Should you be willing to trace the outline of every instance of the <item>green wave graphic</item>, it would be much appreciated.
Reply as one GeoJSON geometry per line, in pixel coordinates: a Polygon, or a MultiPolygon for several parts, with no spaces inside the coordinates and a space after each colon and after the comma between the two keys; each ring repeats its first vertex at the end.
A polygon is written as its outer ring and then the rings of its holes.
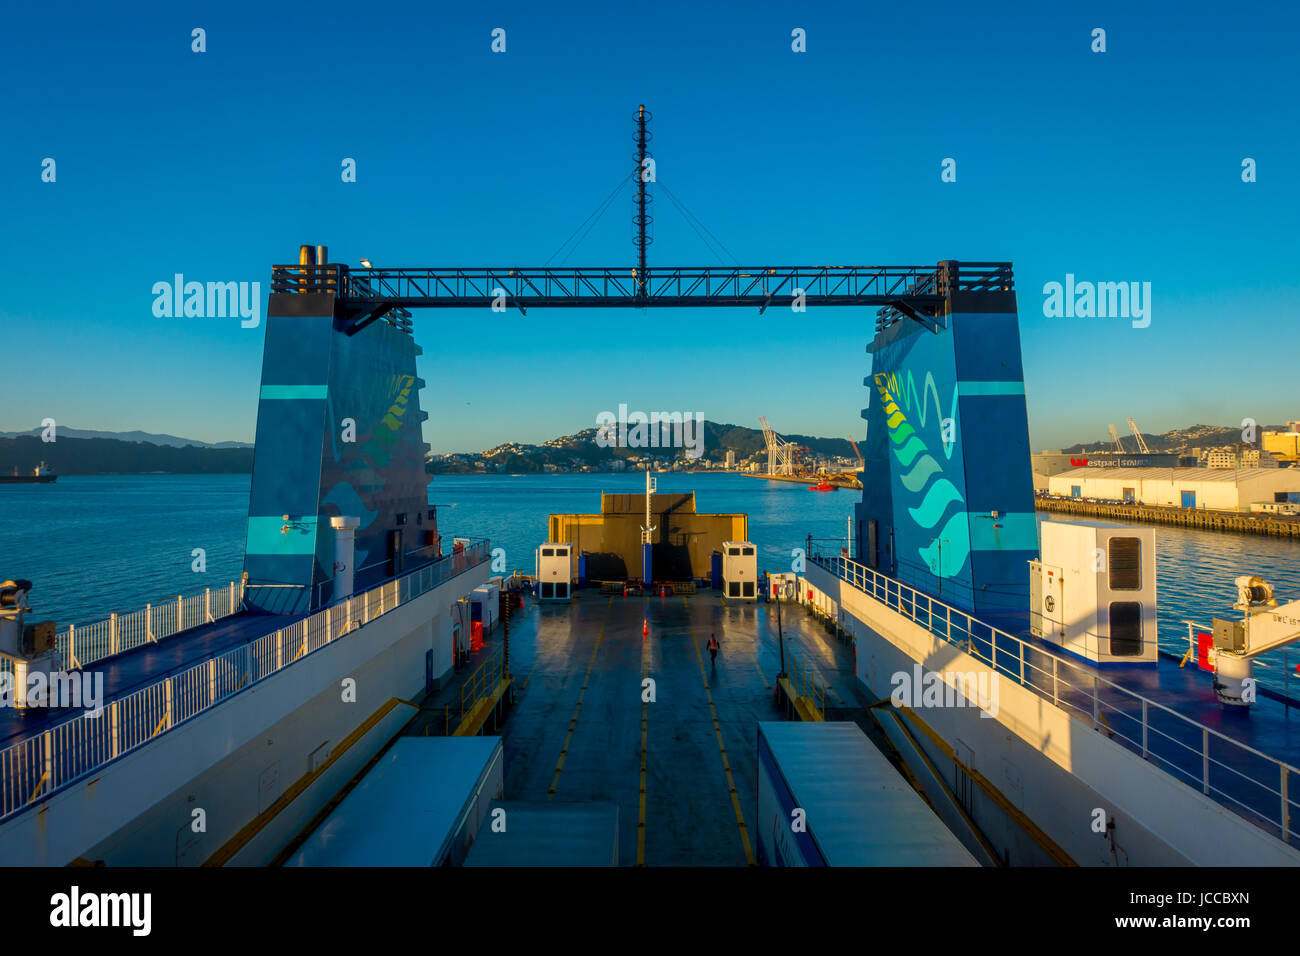
{"type": "MultiPolygon", "coordinates": [[[[930,453],[924,441],[894,397],[898,382],[896,375],[881,375],[874,376],[894,455],[902,467],[910,470],[900,477],[901,484],[912,496],[921,495],[918,506],[906,508],[917,528],[931,530],[942,521],[953,504],[965,504],[962,495],[950,480],[942,476],[943,468],[930,453]]],[[[918,549],[918,554],[938,577],[951,577],[963,568],[970,553],[969,516],[963,509],[950,514],[929,545],[918,549]]],[[[919,408],[919,422],[924,427],[927,409],[915,387],[915,381],[909,371],[907,378],[909,393],[905,398],[911,411],[914,399],[919,408]]],[[[934,396],[936,413],[943,415],[932,374],[927,372],[923,393],[934,396]]],[[[945,457],[951,457],[954,444],[943,443],[945,457]]],[[[953,419],[956,414],[957,390],[953,389],[953,419]]]]}

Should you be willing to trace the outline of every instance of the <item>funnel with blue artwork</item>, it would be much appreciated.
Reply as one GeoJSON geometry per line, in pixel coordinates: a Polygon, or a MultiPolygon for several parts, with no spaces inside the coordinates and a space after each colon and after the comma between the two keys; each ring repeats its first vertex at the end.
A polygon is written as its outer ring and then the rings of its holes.
{"type": "Polygon", "coordinates": [[[415,363],[420,350],[407,331],[385,321],[356,325],[330,293],[273,293],[268,304],[245,563],[248,607],[274,613],[300,613],[330,600],[335,558],[331,516],[358,518],[352,562],[357,585],[398,572],[405,554],[437,551],[436,517],[428,504],[423,421],[415,363]]]}
{"type": "Polygon", "coordinates": [[[863,562],[956,606],[973,611],[1024,610],[1028,601],[1026,561],[1038,555],[1024,390],[1014,291],[952,293],[938,322],[928,326],[901,315],[881,327],[870,347],[872,373],[866,380],[870,405],[862,414],[868,421],[862,503],[856,506],[858,555],[863,562]]]}

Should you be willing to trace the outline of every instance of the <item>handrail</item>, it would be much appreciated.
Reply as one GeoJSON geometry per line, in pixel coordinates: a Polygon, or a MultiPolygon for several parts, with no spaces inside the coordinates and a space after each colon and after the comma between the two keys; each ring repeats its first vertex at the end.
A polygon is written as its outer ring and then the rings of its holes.
{"type": "Polygon", "coordinates": [[[89,664],[148,643],[154,643],[180,632],[233,615],[239,611],[244,594],[242,582],[231,582],[225,587],[203,591],[158,604],[146,604],[145,608],[124,614],[111,613],[109,617],[88,625],[70,625],[56,635],[56,646],[64,661],[73,668],[83,668],[89,664]]]}
{"type": "Polygon", "coordinates": [[[461,694],[460,715],[462,719],[481,700],[491,695],[496,688],[500,680],[504,677],[502,648],[498,648],[489,654],[461,686],[461,694]]]}
{"type": "Polygon", "coordinates": [[[1089,670],[1081,664],[1023,640],[848,558],[809,555],[808,560],[994,669],[999,676],[1006,677],[1091,724],[1094,728],[1186,784],[1198,786],[1201,792],[1288,843],[1295,832],[1291,825],[1292,808],[1300,806],[1289,794],[1289,777],[1300,770],[1089,670]],[[1229,781],[1250,783],[1256,789],[1244,801],[1214,783],[1230,774],[1229,781]],[[1231,752],[1250,768],[1246,773],[1224,761],[1231,752]],[[1152,746],[1156,742],[1174,750],[1157,753],[1152,746]],[[1266,781],[1270,776],[1278,781],[1276,789],[1266,781]],[[1168,718],[1156,727],[1156,716],[1168,718]]]}
{"type": "Polygon", "coordinates": [[[0,751],[0,822],[62,790],[114,760],[238,694],[330,643],[489,559],[489,542],[482,538],[469,547],[338,602],[253,641],[231,649],[105,703],[100,712],[82,713],[0,751]]]}
{"type": "Polygon", "coordinates": [[[797,697],[806,699],[821,719],[825,718],[826,709],[827,683],[823,680],[819,686],[815,671],[810,672],[808,663],[799,659],[792,648],[787,647],[785,653],[787,660],[787,678],[797,697]]]}
{"type": "MultiPolygon", "coordinates": [[[[242,582],[230,582],[226,587],[214,588],[155,604],[124,614],[112,612],[108,617],[87,625],[70,624],[56,633],[55,644],[63,668],[77,670],[114,655],[170,637],[180,632],[228,617],[238,612],[244,597],[242,582]]],[[[0,658],[0,673],[14,673],[14,661],[8,658],[0,658]]]]}

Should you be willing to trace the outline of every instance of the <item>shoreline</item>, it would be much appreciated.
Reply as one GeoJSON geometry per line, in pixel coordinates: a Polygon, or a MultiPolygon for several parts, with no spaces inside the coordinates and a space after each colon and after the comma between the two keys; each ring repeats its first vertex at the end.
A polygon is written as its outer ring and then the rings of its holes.
{"type": "Polygon", "coordinates": [[[1105,504],[1064,499],[1039,499],[1035,499],[1035,510],[1076,515],[1119,519],[1124,521],[1167,525],[1202,530],[1247,534],[1258,536],[1300,540],[1300,520],[1276,518],[1271,516],[1248,513],[1134,504],[1105,504]]]}

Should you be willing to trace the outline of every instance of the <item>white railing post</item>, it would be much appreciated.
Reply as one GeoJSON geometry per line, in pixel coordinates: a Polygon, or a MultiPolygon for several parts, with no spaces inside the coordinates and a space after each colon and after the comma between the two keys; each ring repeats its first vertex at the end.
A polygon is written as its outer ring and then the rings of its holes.
{"type": "Polygon", "coordinates": [[[154,638],[152,627],[151,612],[151,605],[146,603],[146,639],[153,642],[154,638]]]}
{"type": "Polygon", "coordinates": [[[1092,714],[1094,726],[1097,730],[1099,710],[1099,680],[1098,676],[1094,674],[1093,681],[1093,710],[1092,714]]]}
{"type": "Polygon", "coordinates": [[[1280,764],[1281,827],[1282,831],[1282,839],[1289,844],[1289,808],[1288,785],[1288,770],[1286,764],[1280,764]]]}
{"type": "Polygon", "coordinates": [[[1148,702],[1146,698],[1142,698],[1142,755],[1143,759],[1147,759],[1148,755],[1148,702]]]}
{"type": "Polygon", "coordinates": [[[114,700],[109,706],[109,723],[110,745],[109,751],[110,755],[110,759],[116,758],[119,752],[119,748],[118,701],[114,700]]]}
{"type": "Polygon", "coordinates": [[[184,630],[183,609],[183,596],[178,595],[177,600],[177,605],[176,626],[173,633],[177,633],[184,630]]]}
{"type": "MultiPolygon", "coordinates": [[[[229,582],[229,593],[227,609],[229,614],[233,614],[235,609],[234,588],[234,582],[229,582]]],[[[243,588],[242,581],[241,583],[241,598],[243,588]]]]}
{"type": "Polygon", "coordinates": [[[117,612],[112,612],[110,618],[110,649],[112,654],[117,654],[120,650],[120,640],[118,630],[118,617],[117,612]]]}
{"type": "Polygon", "coordinates": [[[51,792],[55,789],[56,783],[54,769],[53,752],[51,732],[47,730],[42,735],[42,742],[44,771],[43,775],[45,779],[46,793],[51,792]]]}
{"type": "Polygon", "coordinates": [[[208,678],[209,706],[216,704],[216,678],[215,674],[216,662],[216,658],[214,657],[209,659],[208,664],[208,678]]]}
{"type": "Polygon", "coordinates": [[[308,626],[309,618],[304,618],[302,625],[302,645],[301,656],[306,656],[308,652],[308,626]]]}
{"type": "Polygon", "coordinates": [[[1052,659],[1053,663],[1052,673],[1053,687],[1053,704],[1058,707],[1058,671],[1059,659],[1053,655],[1052,659]]]}
{"type": "Polygon", "coordinates": [[[1204,726],[1202,730],[1203,746],[1203,793],[1208,795],[1210,791],[1209,775],[1210,771],[1209,744],[1209,729],[1204,726]]]}
{"type": "Polygon", "coordinates": [[[1022,686],[1025,682],[1024,665],[1025,667],[1024,652],[1024,642],[1018,640],[1019,660],[1019,681],[1022,686]]]}
{"type": "Polygon", "coordinates": [[[75,626],[70,625],[69,631],[68,646],[70,659],[74,662],[76,661],[75,645],[75,626]]]}
{"type": "Polygon", "coordinates": [[[205,622],[211,623],[214,619],[211,613],[211,590],[210,587],[205,589],[204,612],[205,622]]]}

